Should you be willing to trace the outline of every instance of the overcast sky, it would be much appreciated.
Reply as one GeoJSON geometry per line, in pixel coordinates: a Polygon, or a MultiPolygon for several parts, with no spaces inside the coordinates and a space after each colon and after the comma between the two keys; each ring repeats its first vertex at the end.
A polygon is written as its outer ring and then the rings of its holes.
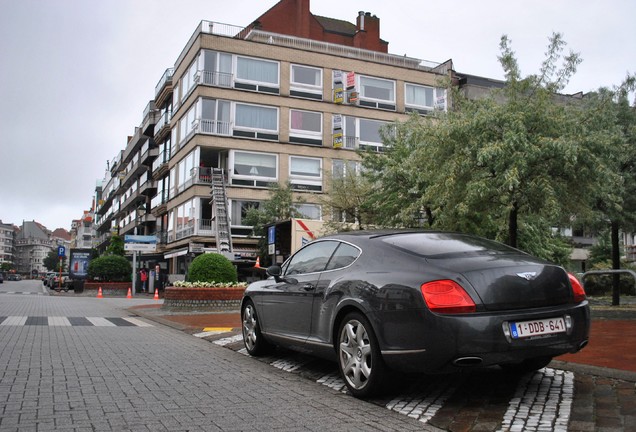
{"type": "MultiPolygon", "coordinates": [[[[246,26],[275,4],[277,0],[0,0],[0,206],[0,221],[19,225],[25,220],[36,220],[52,230],[59,227],[70,229],[72,220],[80,218],[83,211],[89,209],[97,180],[103,179],[106,163],[125,147],[127,138],[141,122],[144,108],[154,96],[154,88],[166,68],[171,67],[201,20],[246,26]]],[[[632,0],[454,0],[313,0],[310,7],[313,14],[355,22],[358,11],[370,12],[380,18],[381,37],[389,43],[389,52],[441,63],[452,58],[456,71],[499,79],[504,77],[497,59],[500,35],[508,34],[524,75],[537,72],[545,53],[549,36],[554,32],[562,32],[570,50],[581,53],[583,61],[565,93],[585,92],[620,84],[628,72],[636,73],[636,2],[632,0]]]]}

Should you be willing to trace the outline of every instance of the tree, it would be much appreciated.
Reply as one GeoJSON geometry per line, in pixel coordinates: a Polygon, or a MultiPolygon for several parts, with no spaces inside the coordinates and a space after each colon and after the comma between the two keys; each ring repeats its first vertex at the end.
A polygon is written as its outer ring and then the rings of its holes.
{"type": "Polygon", "coordinates": [[[329,208],[332,216],[326,227],[334,231],[350,230],[352,226],[356,226],[360,229],[365,229],[371,224],[376,224],[378,220],[376,211],[373,207],[369,198],[373,190],[373,182],[366,177],[359,175],[358,163],[349,160],[341,169],[335,169],[328,178],[328,189],[329,193],[321,197],[323,207],[329,208]]]}
{"type": "Polygon", "coordinates": [[[245,224],[253,227],[253,231],[252,235],[259,238],[259,255],[264,259],[268,258],[265,228],[266,225],[294,218],[303,217],[294,204],[304,203],[304,199],[298,198],[294,201],[294,197],[291,185],[288,181],[285,185],[273,184],[269,188],[270,198],[259,207],[250,208],[243,219],[245,224]]]}
{"type": "MultiPolygon", "coordinates": [[[[606,139],[613,150],[606,155],[606,163],[620,180],[612,184],[610,188],[597,188],[594,209],[597,213],[597,218],[605,228],[609,228],[612,269],[621,269],[620,230],[633,231],[636,227],[636,109],[629,105],[628,94],[635,89],[636,77],[628,76],[621,86],[614,90],[602,89],[587,97],[585,109],[581,114],[581,123],[585,128],[589,137],[594,140],[606,139]],[[602,138],[597,137],[602,130],[602,138]]],[[[619,305],[619,294],[620,274],[615,274],[612,279],[613,305],[619,305]]]]}
{"type": "Polygon", "coordinates": [[[106,249],[105,254],[110,255],[125,256],[124,241],[120,236],[114,235],[110,238],[110,243],[106,249]]]}
{"type": "Polygon", "coordinates": [[[613,188],[621,181],[605,162],[605,155],[611,151],[610,140],[602,131],[596,131],[595,140],[583,134],[577,104],[557,97],[556,93],[563,89],[581,61],[577,53],[563,54],[565,43],[560,34],[553,34],[549,40],[548,51],[538,74],[523,78],[507,37],[502,36],[500,61],[506,76],[505,87],[481,99],[469,99],[453,88],[453,108],[448,112],[422,118],[413,118],[397,127],[394,140],[388,140],[386,154],[366,159],[364,164],[381,186],[376,188],[376,202],[391,206],[396,214],[399,208],[408,209],[397,220],[406,221],[408,216],[418,211],[430,227],[469,232],[500,240],[514,247],[519,247],[547,259],[562,260],[564,240],[553,234],[551,227],[568,224],[572,215],[588,210],[601,182],[605,191],[613,188]]]}
{"type": "Polygon", "coordinates": [[[44,258],[43,263],[44,267],[48,270],[57,272],[62,271],[66,271],[66,256],[62,257],[62,268],[60,271],[60,259],[57,254],[57,249],[53,249],[48,252],[46,257],[44,258]]]}

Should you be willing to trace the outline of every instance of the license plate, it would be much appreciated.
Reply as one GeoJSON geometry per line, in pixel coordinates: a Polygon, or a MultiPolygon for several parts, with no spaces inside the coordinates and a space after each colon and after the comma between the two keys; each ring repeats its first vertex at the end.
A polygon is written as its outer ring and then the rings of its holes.
{"type": "Polygon", "coordinates": [[[560,317],[558,318],[554,318],[548,319],[517,322],[510,323],[510,327],[512,338],[523,338],[535,336],[561,333],[566,331],[565,320],[560,317]]]}

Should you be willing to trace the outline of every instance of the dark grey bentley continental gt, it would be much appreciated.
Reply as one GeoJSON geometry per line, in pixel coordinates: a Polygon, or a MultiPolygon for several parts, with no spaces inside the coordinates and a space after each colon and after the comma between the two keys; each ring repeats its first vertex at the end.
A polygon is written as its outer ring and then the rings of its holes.
{"type": "Polygon", "coordinates": [[[354,396],[367,397],[380,391],[390,369],[405,372],[445,372],[459,368],[497,365],[513,371],[525,372],[543,368],[556,356],[581,350],[588,342],[590,312],[584,289],[576,278],[560,267],[499,243],[470,235],[442,232],[393,230],[342,233],[317,239],[300,249],[282,265],[267,268],[269,279],[253,283],[246,289],[241,307],[243,338],[248,353],[257,357],[276,345],[336,360],[345,383],[354,396]]]}

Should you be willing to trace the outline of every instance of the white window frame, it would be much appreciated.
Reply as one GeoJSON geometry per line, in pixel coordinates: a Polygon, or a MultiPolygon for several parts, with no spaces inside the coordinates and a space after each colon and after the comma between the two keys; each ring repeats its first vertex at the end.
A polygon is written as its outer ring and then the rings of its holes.
{"type": "Polygon", "coordinates": [[[364,75],[357,75],[357,87],[359,94],[360,99],[369,101],[395,105],[396,103],[396,81],[388,79],[364,75]],[[367,79],[370,80],[381,81],[392,84],[392,99],[381,99],[365,95],[364,90],[363,81],[367,79]]]}
{"type": "Polygon", "coordinates": [[[232,105],[231,117],[233,120],[233,129],[237,130],[241,130],[255,132],[275,133],[278,134],[279,132],[280,117],[279,114],[279,108],[274,106],[253,104],[240,102],[233,102],[232,105]],[[237,123],[236,111],[238,106],[252,106],[260,108],[275,110],[276,114],[276,129],[266,129],[262,128],[239,125],[237,123]]]}
{"type": "Polygon", "coordinates": [[[323,71],[321,68],[298,64],[290,64],[290,89],[309,93],[318,94],[322,95],[323,91],[323,71]],[[299,82],[294,81],[294,68],[303,68],[318,71],[318,80],[319,84],[315,85],[299,82]]]}
{"type": "Polygon", "coordinates": [[[277,182],[279,178],[279,155],[274,153],[269,153],[249,151],[239,150],[231,150],[229,154],[229,170],[230,184],[232,179],[249,180],[265,182],[277,182]],[[251,175],[241,174],[235,174],[234,171],[236,155],[238,153],[242,153],[261,156],[272,157],[272,155],[275,159],[275,169],[276,173],[274,177],[269,177],[261,175],[260,173],[251,175]]]}
{"type": "Polygon", "coordinates": [[[322,139],[323,129],[323,116],[321,112],[312,111],[296,109],[290,109],[289,114],[289,127],[290,135],[296,136],[304,138],[317,139],[322,139]],[[293,119],[294,115],[293,112],[306,113],[318,115],[320,119],[319,121],[320,131],[313,131],[305,129],[298,129],[293,127],[293,119]]]}
{"type": "Polygon", "coordinates": [[[446,89],[442,88],[411,83],[406,82],[404,85],[404,90],[405,106],[410,107],[421,110],[432,111],[436,109],[440,109],[446,112],[447,106],[446,89]],[[432,90],[432,105],[421,105],[414,102],[409,102],[408,99],[410,93],[409,89],[410,87],[415,88],[419,88],[427,90],[429,89],[432,90]],[[444,102],[442,107],[439,107],[437,101],[440,97],[443,98],[444,102]]]}
{"type": "MultiPolygon", "coordinates": [[[[298,156],[289,155],[289,170],[288,175],[293,188],[293,184],[302,185],[313,186],[312,192],[323,192],[323,159],[321,158],[298,156]],[[302,162],[303,160],[306,161],[318,162],[318,171],[317,175],[312,175],[294,174],[293,169],[294,161],[302,162]]],[[[301,188],[294,188],[297,190],[304,190],[301,188]]]]}
{"type": "Polygon", "coordinates": [[[235,82],[247,83],[251,84],[262,85],[270,87],[280,87],[280,63],[277,61],[268,60],[260,58],[240,55],[236,55],[234,63],[233,70],[235,82]],[[258,80],[254,80],[240,77],[238,72],[240,59],[245,59],[259,62],[272,64],[276,65],[276,82],[262,81],[258,80]]]}
{"type": "Polygon", "coordinates": [[[302,217],[302,218],[312,220],[323,220],[322,206],[318,204],[310,203],[296,203],[298,204],[294,204],[294,208],[301,213],[302,217]],[[301,211],[301,207],[305,207],[304,206],[308,207],[312,207],[316,209],[319,215],[320,216],[316,219],[309,217],[301,211]]]}

